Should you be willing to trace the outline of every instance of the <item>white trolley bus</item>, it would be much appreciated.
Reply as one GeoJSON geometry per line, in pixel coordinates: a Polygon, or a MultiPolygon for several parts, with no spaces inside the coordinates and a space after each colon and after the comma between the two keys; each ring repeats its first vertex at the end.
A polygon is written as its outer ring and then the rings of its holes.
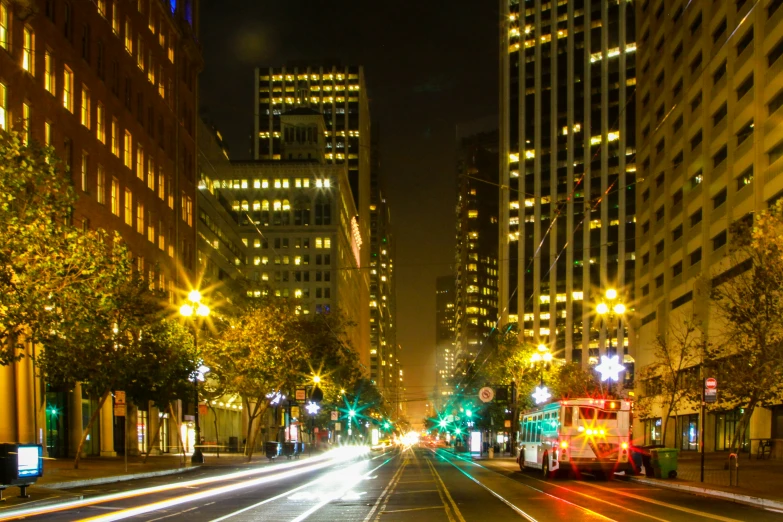
{"type": "Polygon", "coordinates": [[[630,455],[632,412],[632,403],[624,399],[604,399],[576,398],[547,404],[521,415],[520,437],[517,460],[521,470],[532,468],[541,470],[546,478],[572,471],[578,476],[581,471],[603,474],[609,474],[618,471],[633,471],[630,455]]]}

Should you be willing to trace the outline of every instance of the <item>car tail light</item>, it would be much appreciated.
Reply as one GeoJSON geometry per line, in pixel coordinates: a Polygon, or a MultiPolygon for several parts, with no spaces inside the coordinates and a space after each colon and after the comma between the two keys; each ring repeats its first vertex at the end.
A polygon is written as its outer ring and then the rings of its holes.
{"type": "Polygon", "coordinates": [[[626,442],[622,442],[621,445],[622,449],[624,449],[624,450],[628,448],[628,443],[626,442]]]}

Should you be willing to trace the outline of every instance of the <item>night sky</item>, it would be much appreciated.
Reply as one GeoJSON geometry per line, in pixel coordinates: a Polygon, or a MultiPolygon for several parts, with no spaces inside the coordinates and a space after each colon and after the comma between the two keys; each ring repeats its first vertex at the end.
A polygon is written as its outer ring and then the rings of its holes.
{"type": "Polygon", "coordinates": [[[388,196],[396,245],[397,307],[398,342],[402,347],[410,421],[417,422],[423,417],[424,400],[434,388],[435,278],[452,272],[455,241],[456,135],[496,127],[498,99],[498,42],[499,12],[496,0],[404,0],[388,2],[373,0],[201,0],[201,38],[206,66],[200,77],[201,109],[218,127],[230,147],[232,159],[248,159],[254,106],[253,69],[257,66],[281,66],[292,60],[331,61],[345,65],[364,65],[373,122],[380,125],[382,183],[388,196]]]}

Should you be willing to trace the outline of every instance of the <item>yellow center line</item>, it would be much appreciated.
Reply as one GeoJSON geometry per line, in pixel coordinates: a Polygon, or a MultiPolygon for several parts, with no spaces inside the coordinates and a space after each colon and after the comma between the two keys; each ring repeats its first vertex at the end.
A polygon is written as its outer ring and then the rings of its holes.
{"type": "Polygon", "coordinates": [[[418,511],[436,509],[443,509],[447,506],[443,505],[440,505],[442,506],[421,507],[404,509],[388,511],[384,511],[383,514],[399,513],[403,512],[418,511]]]}
{"type": "Polygon", "coordinates": [[[741,522],[739,520],[712,514],[697,510],[671,504],[642,496],[629,493],[586,482],[584,482],[584,485],[609,492],[618,494],[653,504],[688,513],[724,522],[741,522]]]}
{"type": "MultiPolygon", "coordinates": [[[[433,475],[436,478],[440,485],[449,502],[454,513],[460,522],[466,522],[462,515],[460,511],[441,478],[431,461],[432,460],[427,460],[427,464],[428,464],[433,475]]],[[[452,516],[449,516],[450,521],[452,516]]],[[[446,511],[448,516],[448,509],[447,511],[446,511]]]]}
{"type": "Polygon", "coordinates": [[[410,461],[410,459],[405,458],[402,462],[385,489],[381,494],[373,507],[364,520],[364,522],[368,522],[371,518],[380,504],[383,502],[377,516],[374,520],[377,522],[380,518],[388,504],[389,499],[400,479],[404,470],[410,461]]]}

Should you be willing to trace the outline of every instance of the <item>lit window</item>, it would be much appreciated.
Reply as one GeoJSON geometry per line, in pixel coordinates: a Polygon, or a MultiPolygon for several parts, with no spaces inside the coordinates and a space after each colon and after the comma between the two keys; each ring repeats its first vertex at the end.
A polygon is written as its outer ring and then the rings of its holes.
{"type": "Polygon", "coordinates": [[[125,48],[128,53],[132,55],[133,53],[133,46],[132,31],[130,19],[126,19],[125,26],[125,48]]]}
{"type": "Polygon", "coordinates": [[[112,178],[111,195],[111,210],[114,215],[119,216],[120,214],[120,204],[119,200],[120,196],[120,191],[119,182],[117,178],[112,178]]]}
{"type": "Polygon", "coordinates": [[[469,210],[468,213],[468,218],[477,218],[478,216],[478,211],[476,210],[469,210]]]}
{"type": "Polygon", "coordinates": [[[115,35],[119,35],[120,29],[119,15],[118,6],[118,2],[114,0],[112,10],[112,30],[115,35]]]}
{"type": "Polygon", "coordinates": [[[106,15],[106,0],[97,0],[97,6],[99,14],[103,17],[107,16],[106,15]]]}
{"type": "Polygon", "coordinates": [[[315,239],[315,248],[318,249],[323,248],[323,244],[322,239],[323,238],[317,237],[315,239]]]}
{"type": "Polygon", "coordinates": [[[149,154],[147,162],[147,185],[150,190],[154,193],[155,189],[155,171],[154,158],[149,154]]]}
{"type": "Polygon", "coordinates": [[[130,132],[126,130],[124,137],[124,165],[129,169],[133,169],[132,160],[132,136],[130,132]]]}
{"type": "Polygon", "coordinates": [[[53,58],[50,52],[48,50],[45,52],[44,83],[45,88],[50,94],[55,95],[55,82],[53,70],[53,58]]]}
{"type": "Polygon", "coordinates": [[[265,189],[268,188],[269,188],[269,184],[268,180],[264,179],[261,183],[261,188],[265,189]]]}
{"type": "Polygon", "coordinates": [[[66,66],[63,72],[63,105],[68,111],[73,112],[73,74],[71,70],[66,66]]]}
{"type": "Polygon", "coordinates": [[[144,180],[144,151],[142,146],[139,144],[137,145],[136,164],[136,172],[137,178],[144,180]]]}
{"type": "Polygon", "coordinates": [[[281,180],[279,179],[275,179],[274,182],[274,187],[277,188],[281,188],[281,180]]]}
{"type": "Polygon", "coordinates": [[[126,188],[124,194],[124,220],[127,225],[132,226],[132,212],[133,208],[132,201],[132,194],[131,190],[126,188]]]}
{"type": "Polygon", "coordinates": [[[137,202],[136,215],[136,232],[143,235],[145,230],[144,221],[144,206],[143,202],[137,202]]]}
{"type": "Polygon", "coordinates": [[[105,204],[105,173],[103,167],[99,164],[97,168],[97,173],[96,178],[97,182],[96,187],[96,199],[99,204],[105,204]]]}
{"type": "Polygon", "coordinates": [[[105,118],[103,105],[99,103],[96,109],[96,132],[98,140],[104,143],[106,138],[105,133],[105,129],[104,118],[105,118]]]}
{"type": "Polygon", "coordinates": [[[84,85],[82,85],[81,95],[81,106],[80,119],[82,125],[89,129],[90,127],[90,93],[88,88],[84,85]]]}
{"type": "Polygon", "coordinates": [[[28,27],[24,27],[23,32],[22,66],[23,69],[33,75],[35,74],[34,69],[34,50],[35,38],[32,29],[28,27]]]}
{"type": "Polygon", "coordinates": [[[323,244],[324,248],[326,248],[327,249],[331,247],[331,238],[327,237],[323,239],[324,243],[323,244]]]}
{"type": "Polygon", "coordinates": [[[29,144],[30,138],[30,130],[31,112],[31,108],[29,104],[23,102],[22,109],[22,135],[23,143],[25,146],[29,144]]]}
{"type": "Polygon", "coordinates": [[[9,23],[8,9],[5,3],[0,2],[0,47],[8,50],[8,21],[9,23]]]}
{"type": "Polygon", "coordinates": [[[111,132],[111,146],[112,152],[115,156],[119,157],[119,148],[118,125],[118,121],[114,117],[112,121],[111,132]]]}
{"type": "Polygon", "coordinates": [[[282,182],[282,187],[285,188],[289,188],[289,180],[287,179],[283,179],[282,182]]]}

